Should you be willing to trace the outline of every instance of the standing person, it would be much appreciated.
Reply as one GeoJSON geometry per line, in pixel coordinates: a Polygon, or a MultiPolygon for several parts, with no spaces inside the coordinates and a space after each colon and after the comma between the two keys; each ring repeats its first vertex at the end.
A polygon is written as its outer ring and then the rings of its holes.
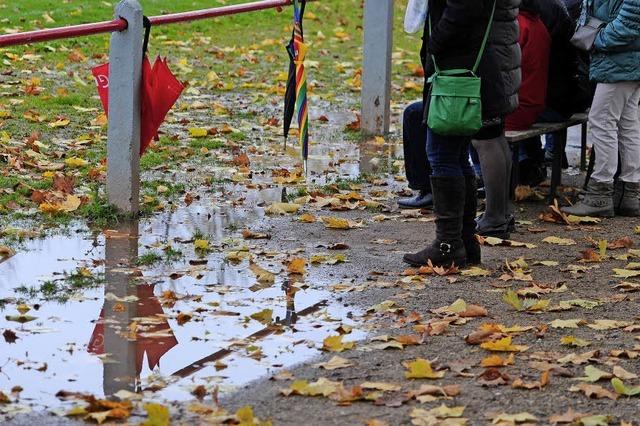
{"type": "Polygon", "coordinates": [[[431,174],[431,169],[426,152],[427,128],[423,121],[424,113],[424,103],[422,101],[413,103],[406,108],[403,114],[403,141],[405,168],[409,188],[418,192],[412,197],[398,199],[398,207],[407,209],[430,208],[433,204],[433,198],[429,178],[431,174]]]}
{"type": "MultiPolygon", "coordinates": [[[[469,149],[472,138],[465,136],[444,136],[427,129],[427,155],[432,168],[431,182],[436,220],[436,237],[432,244],[420,252],[404,255],[404,261],[414,266],[432,264],[441,266],[455,264],[459,266],[480,261],[480,248],[474,237],[476,229],[475,219],[477,204],[475,174],[469,162],[469,149]]],[[[432,25],[426,25],[421,56],[426,65],[425,74],[428,78],[434,74],[434,58],[442,70],[457,69],[471,69],[481,52],[484,39],[494,10],[495,0],[429,0],[429,13],[432,25]]],[[[483,121],[491,121],[500,116],[506,107],[505,89],[500,71],[500,59],[494,47],[488,44],[482,55],[477,74],[482,80],[481,93],[483,121]]],[[[429,89],[427,80],[425,96],[429,89]]]]}
{"type": "Polygon", "coordinates": [[[596,37],[591,57],[590,76],[598,83],[589,117],[592,138],[596,157],[594,171],[582,200],[574,206],[562,209],[567,213],[582,216],[587,215],[611,217],[616,213],[623,216],[640,216],[640,122],[639,113],[640,91],[640,0],[585,0],[585,12],[607,23],[596,37]],[[619,182],[616,186],[614,204],[614,179],[618,166],[619,158],[621,171],[619,182]]]}
{"type": "Polygon", "coordinates": [[[515,226],[511,205],[511,177],[512,159],[511,150],[505,137],[503,120],[506,115],[515,111],[519,103],[518,93],[521,85],[521,52],[519,44],[519,31],[517,19],[520,0],[497,0],[494,23],[489,42],[497,56],[500,69],[500,76],[504,84],[504,97],[502,101],[503,107],[495,112],[489,121],[472,142],[479,158],[485,192],[485,211],[477,222],[477,234],[485,236],[493,236],[508,239],[515,226]]]}

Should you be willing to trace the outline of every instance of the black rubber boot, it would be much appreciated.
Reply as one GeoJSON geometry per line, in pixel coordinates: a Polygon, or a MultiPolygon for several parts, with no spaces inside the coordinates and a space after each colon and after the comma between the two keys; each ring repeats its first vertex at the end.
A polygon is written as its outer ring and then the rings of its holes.
{"type": "Polygon", "coordinates": [[[427,190],[420,190],[415,196],[408,198],[402,198],[398,200],[398,206],[403,209],[411,209],[428,208],[432,208],[433,204],[433,197],[431,191],[431,187],[427,190]]]}
{"type": "Polygon", "coordinates": [[[467,265],[477,265],[481,263],[481,248],[476,236],[476,218],[478,205],[478,201],[476,196],[477,186],[477,180],[475,176],[467,176],[465,179],[465,198],[462,233],[462,239],[465,247],[466,255],[466,261],[467,265]]]}
{"type": "Polygon", "coordinates": [[[431,182],[434,200],[434,211],[436,218],[436,239],[429,247],[415,254],[405,254],[402,260],[413,266],[424,266],[430,262],[435,266],[466,266],[466,253],[462,239],[463,217],[465,202],[466,183],[464,177],[432,177],[431,182]]]}

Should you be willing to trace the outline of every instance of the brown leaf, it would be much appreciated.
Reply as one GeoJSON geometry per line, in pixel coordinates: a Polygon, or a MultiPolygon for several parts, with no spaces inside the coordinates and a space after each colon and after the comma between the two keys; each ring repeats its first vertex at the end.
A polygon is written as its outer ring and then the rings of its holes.
{"type": "Polygon", "coordinates": [[[613,400],[617,400],[618,394],[610,391],[600,386],[586,383],[580,383],[570,388],[569,391],[574,392],[582,392],[589,398],[594,398],[598,399],[607,398],[613,400]]]}
{"type": "Polygon", "coordinates": [[[534,389],[538,389],[540,390],[548,384],[550,379],[550,370],[546,370],[541,373],[540,380],[531,382],[526,382],[519,378],[515,379],[512,384],[512,388],[521,389],[527,389],[529,390],[534,389]]]}
{"type": "Polygon", "coordinates": [[[232,161],[233,164],[239,167],[249,167],[250,165],[250,161],[248,155],[245,153],[241,153],[233,158],[232,161]]]}
{"type": "Polygon", "coordinates": [[[633,240],[629,237],[625,237],[618,239],[608,243],[607,248],[611,250],[613,250],[625,248],[631,248],[635,245],[634,244],[633,240]]]}
{"type": "Polygon", "coordinates": [[[505,385],[509,383],[512,379],[506,374],[502,373],[499,369],[495,368],[487,368],[483,373],[478,376],[478,382],[483,386],[489,387],[496,386],[505,385]]]}
{"type": "Polygon", "coordinates": [[[15,332],[9,329],[7,329],[3,332],[3,336],[6,342],[12,344],[10,343],[15,343],[16,339],[17,341],[17,336],[15,332]]]}
{"type": "Polygon", "coordinates": [[[64,193],[68,194],[72,194],[74,190],[75,180],[74,176],[67,176],[59,174],[55,174],[53,178],[53,185],[55,189],[64,193]]]}
{"type": "Polygon", "coordinates": [[[549,422],[553,424],[564,423],[572,423],[588,415],[586,414],[576,412],[573,408],[569,408],[564,414],[556,414],[549,417],[549,422]]]}
{"type": "Polygon", "coordinates": [[[346,125],[346,129],[350,131],[360,131],[361,129],[361,115],[356,113],[356,120],[346,125]]]}

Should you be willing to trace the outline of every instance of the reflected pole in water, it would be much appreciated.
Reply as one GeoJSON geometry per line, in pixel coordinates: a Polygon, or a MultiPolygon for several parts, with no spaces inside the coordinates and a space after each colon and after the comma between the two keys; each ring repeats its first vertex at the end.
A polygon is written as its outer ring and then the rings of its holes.
{"type": "MultiPolygon", "coordinates": [[[[127,339],[123,336],[129,332],[128,328],[132,321],[137,315],[137,303],[131,303],[119,302],[105,298],[103,310],[104,325],[103,330],[104,352],[110,361],[104,362],[103,378],[104,396],[110,396],[122,389],[136,392],[137,376],[136,341],[127,339]]],[[[105,271],[106,283],[104,291],[106,295],[111,293],[120,299],[130,296],[135,296],[137,285],[132,275],[132,269],[135,265],[138,257],[138,220],[120,222],[117,236],[105,239],[105,271]]]]}

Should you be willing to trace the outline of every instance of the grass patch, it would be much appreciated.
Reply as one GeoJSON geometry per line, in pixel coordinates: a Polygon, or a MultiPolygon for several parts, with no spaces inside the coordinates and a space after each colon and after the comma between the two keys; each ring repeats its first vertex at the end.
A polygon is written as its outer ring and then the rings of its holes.
{"type": "Polygon", "coordinates": [[[143,253],[145,254],[139,256],[136,262],[136,265],[141,266],[150,266],[162,261],[163,257],[158,253],[154,251],[150,251],[150,252],[143,253]]]}

